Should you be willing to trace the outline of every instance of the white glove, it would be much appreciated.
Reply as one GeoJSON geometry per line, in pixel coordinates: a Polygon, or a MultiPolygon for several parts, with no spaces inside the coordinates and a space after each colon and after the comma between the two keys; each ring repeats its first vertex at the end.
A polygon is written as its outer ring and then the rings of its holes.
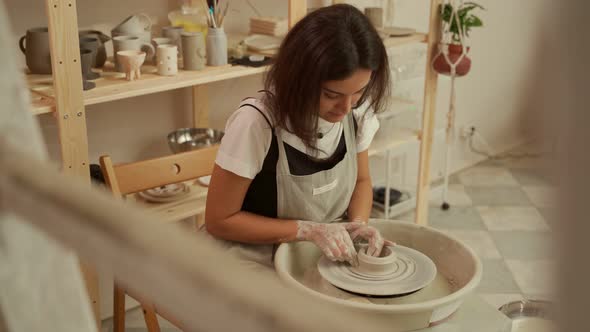
{"type": "Polygon", "coordinates": [[[384,239],[378,230],[372,226],[369,226],[367,223],[359,221],[353,221],[344,226],[349,233],[352,241],[353,241],[359,237],[368,241],[367,255],[374,256],[379,256],[384,245],[385,246],[393,246],[396,244],[394,242],[384,239]]]}
{"type": "Polygon", "coordinates": [[[311,241],[320,248],[327,258],[333,261],[346,261],[354,266],[358,266],[357,257],[357,253],[349,233],[363,226],[360,223],[353,225],[349,223],[320,223],[298,220],[297,223],[297,231],[296,240],[311,241]]]}

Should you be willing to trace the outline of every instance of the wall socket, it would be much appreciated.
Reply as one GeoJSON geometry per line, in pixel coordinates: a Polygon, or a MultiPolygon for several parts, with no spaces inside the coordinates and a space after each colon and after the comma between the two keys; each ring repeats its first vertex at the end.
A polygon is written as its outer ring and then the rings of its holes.
{"type": "Polygon", "coordinates": [[[476,127],[473,125],[463,125],[460,130],[459,134],[461,139],[467,139],[473,136],[476,130],[476,127]]]}

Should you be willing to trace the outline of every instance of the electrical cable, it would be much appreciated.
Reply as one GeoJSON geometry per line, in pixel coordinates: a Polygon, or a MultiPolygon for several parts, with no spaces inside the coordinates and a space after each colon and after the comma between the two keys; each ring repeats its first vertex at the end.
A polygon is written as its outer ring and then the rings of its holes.
{"type": "Polygon", "coordinates": [[[485,140],[479,133],[474,130],[472,130],[468,137],[469,145],[470,150],[474,153],[484,156],[492,160],[514,159],[535,158],[540,158],[546,155],[554,154],[555,148],[555,144],[553,144],[551,151],[541,152],[509,152],[498,154],[492,154],[488,152],[480,150],[474,146],[474,139],[477,135],[481,140],[485,142],[485,140]]]}

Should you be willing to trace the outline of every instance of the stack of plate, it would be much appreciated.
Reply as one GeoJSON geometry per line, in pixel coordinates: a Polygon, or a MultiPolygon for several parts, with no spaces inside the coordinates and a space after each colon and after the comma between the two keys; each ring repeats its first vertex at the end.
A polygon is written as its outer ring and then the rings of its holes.
{"type": "Polygon", "coordinates": [[[250,19],[250,34],[262,34],[274,36],[283,36],[287,34],[288,28],[288,20],[284,18],[276,17],[254,17],[250,19]]]}
{"type": "Polygon", "coordinates": [[[183,183],[176,183],[149,189],[138,193],[140,197],[149,202],[162,203],[175,201],[184,197],[190,192],[190,187],[183,183]]]}

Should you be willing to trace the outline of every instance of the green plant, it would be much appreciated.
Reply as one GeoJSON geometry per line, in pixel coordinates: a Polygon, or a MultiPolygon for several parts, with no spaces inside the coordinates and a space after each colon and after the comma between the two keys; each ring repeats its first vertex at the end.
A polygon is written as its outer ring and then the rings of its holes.
{"type": "Polygon", "coordinates": [[[445,4],[441,12],[441,17],[443,21],[449,24],[449,31],[453,34],[452,41],[457,43],[461,43],[461,33],[468,38],[471,28],[484,26],[481,19],[470,12],[473,10],[478,9],[486,10],[484,7],[474,2],[466,2],[457,8],[456,17],[453,14],[453,6],[449,3],[445,4]],[[461,30],[458,28],[461,27],[461,30]]]}

